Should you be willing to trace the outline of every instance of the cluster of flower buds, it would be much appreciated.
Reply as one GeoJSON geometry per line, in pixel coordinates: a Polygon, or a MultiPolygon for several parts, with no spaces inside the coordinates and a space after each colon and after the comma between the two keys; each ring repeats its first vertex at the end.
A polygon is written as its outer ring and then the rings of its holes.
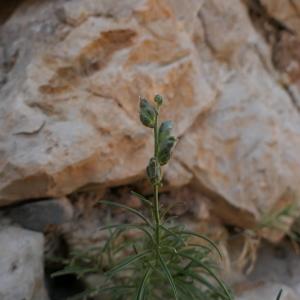
{"type": "Polygon", "coordinates": [[[171,136],[172,125],[172,121],[165,121],[160,124],[158,122],[159,108],[163,103],[163,99],[159,94],[154,97],[155,104],[156,102],[156,107],[151,105],[147,99],[141,98],[140,103],[140,119],[144,126],[151,128],[154,128],[155,140],[155,156],[151,158],[147,167],[147,174],[150,180],[153,185],[161,185],[161,166],[165,165],[170,159],[172,150],[174,147],[177,139],[173,136],[171,136]]]}

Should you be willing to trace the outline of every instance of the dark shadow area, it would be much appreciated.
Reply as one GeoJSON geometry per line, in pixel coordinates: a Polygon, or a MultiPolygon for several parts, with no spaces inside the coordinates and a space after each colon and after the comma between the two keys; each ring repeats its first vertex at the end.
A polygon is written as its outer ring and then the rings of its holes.
{"type": "Polygon", "coordinates": [[[10,0],[8,1],[0,1],[0,25],[2,25],[11,15],[14,11],[24,0],[10,0]]]}
{"type": "Polygon", "coordinates": [[[53,272],[53,270],[46,270],[46,281],[48,292],[50,299],[51,300],[67,300],[68,298],[77,294],[84,291],[86,287],[82,281],[77,279],[76,276],[72,275],[66,275],[53,278],[52,279],[51,275],[53,272]]]}

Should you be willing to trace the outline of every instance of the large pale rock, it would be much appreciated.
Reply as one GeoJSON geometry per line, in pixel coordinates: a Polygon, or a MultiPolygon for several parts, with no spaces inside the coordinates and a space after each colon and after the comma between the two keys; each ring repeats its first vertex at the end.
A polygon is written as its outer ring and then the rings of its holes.
{"type": "Polygon", "coordinates": [[[286,91],[280,86],[273,76],[274,72],[269,67],[266,45],[254,30],[243,6],[239,1],[214,1],[205,1],[201,9],[200,14],[206,35],[206,42],[211,49],[210,60],[207,62],[215,72],[220,89],[219,100],[206,117],[199,118],[182,138],[177,147],[175,153],[176,158],[189,170],[194,174],[198,181],[202,190],[220,199],[216,212],[229,222],[244,226],[251,223],[248,213],[259,218],[263,211],[267,212],[281,201],[290,202],[294,199],[282,200],[290,187],[296,193],[300,192],[297,181],[300,175],[300,158],[295,150],[300,148],[300,121],[299,114],[286,91]],[[224,208],[224,199],[238,209],[227,212],[224,208]],[[220,23],[222,29],[231,33],[227,36],[220,28],[220,23]],[[242,218],[241,212],[247,212],[242,218]]]}
{"type": "Polygon", "coordinates": [[[144,169],[151,152],[151,143],[146,140],[151,132],[140,125],[137,112],[139,95],[151,97],[157,92],[166,96],[168,106],[163,116],[175,120],[177,134],[182,135],[201,113],[211,107],[216,95],[201,73],[201,63],[197,58],[196,50],[189,36],[179,24],[168,6],[158,1],[74,1],[51,1],[43,5],[38,1],[24,4],[2,28],[2,38],[7,60],[13,61],[13,65],[6,75],[6,84],[1,88],[0,125],[1,176],[0,187],[1,205],[9,204],[21,199],[63,195],[90,183],[97,183],[106,186],[128,183],[144,175],[144,169]]]}
{"type": "Polygon", "coordinates": [[[264,211],[272,206],[285,194],[288,187],[300,193],[297,179],[300,175],[300,158],[294,150],[300,148],[300,126],[298,113],[293,107],[287,95],[280,89],[276,85],[266,73],[253,56],[244,57],[253,67],[247,73],[239,72],[233,74],[224,87],[220,97],[220,101],[211,112],[207,118],[194,124],[190,131],[180,141],[175,153],[177,158],[194,173],[198,180],[209,190],[220,195],[233,205],[243,210],[251,212],[255,215],[259,215],[259,210],[264,211]],[[188,147],[189,155],[185,154],[188,147]]]}
{"type": "Polygon", "coordinates": [[[147,139],[151,132],[141,126],[137,116],[138,97],[142,95],[150,98],[158,92],[166,97],[166,108],[162,111],[163,117],[175,121],[175,132],[180,138],[173,160],[165,171],[166,187],[180,187],[191,183],[212,200],[216,212],[229,223],[244,226],[252,226],[262,215],[285,203],[292,202],[294,198],[286,199],[287,189],[295,194],[299,193],[300,163],[300,125],[299,110],[287,86],[279,81],[272,59],[272,50],[255,28],[247,12],[246,1],[232,0],[220,0],[186,1],[184,5],[178,0],[159,1],[151,0],[102,1],[60,0],[42,2],[35,0],[23,4],[1,28],[0,59],[6,62],[2,77],[0,112],[0,205],[7,205],[26,198],[52,197],[65,195],[87,185],[96,184],[102,188],[136,182],[144,177],[144,170],[152,151],[152,142],[147,139]]]}
{"type": "Polygon", "coordinates": [[[10,226],[8,227],[0,227],[0,300],[49,300],[44,285],[43,256],[43,238],[42,234],[10,226]]]}

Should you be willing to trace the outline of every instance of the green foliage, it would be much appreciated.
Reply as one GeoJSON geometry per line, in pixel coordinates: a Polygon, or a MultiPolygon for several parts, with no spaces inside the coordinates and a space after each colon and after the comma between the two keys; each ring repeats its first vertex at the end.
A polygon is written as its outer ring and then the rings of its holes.
{"type": "Polygon", "coordinates": [[[284,232],[288,230],[286,222],[287,219],[294,218],[298,216],[299,214],[299,209],[298,205],[296,201],[290,203],[278,210],[272,213],[264,214],[260,222],[257,227],[257,230],[261,229],[266,228],[277,230],[284,232]]]}
{"type": "Polygon", "coordinates": [[[90,274],[100,274],[102,278],[99,287],[92,288],[72,299],[87,299],[94,295],[101,294],[102,299],[121,300],[157,300],[161,299],[190,300],[196,299],[209,300],[232,300],[232,295],[217,275],[217,268],[215,263],[212,259],[211,252],[215,251],[222,256],[215,244],[203,235],[189,231],[184,226],[175,223],[161,215],[159,203],[159,190],[162,185],[162,168],[170,159],[172,150],[176,142],[176,138],[171,136],[172,124],[169,120],[159,124],[159,110],[164,101],[158,94],[154,99],[156,106],[151,105],[145,98],[140,100],[140,120],[145,126],[153,129],[154,139],[154,154],[145,170],[153,188],[153,197],[147,198],[135,192],[131,192],[148,210],[148,214],[122,204],[108,201],[101,201],[100,204],[124,209],[127,213],[135,215],[138,220],[136,224],[111,224],[99,229],[109,231],[109,238],[100,250],[91,249],[83,253],[75,253],[64,270],[55,275],[74,273],[81,277],[90,274]],[[135,238],[121,239],[125,233],[131,233],[135,238]]]}
{"type": "Polygon", "coordinates": [[[258,232],[263,229],[269,229],[278,231],[283,233],[287,235],[292,241],[299,242],[300,240],[299,224],[297,224],[297,220],[299,220],[299,206],[295,198],[295,200],[278,210],[274,212],[263,215],[263,216],[257,227],[253,231],[253,235],[259,235],[258,232]],[[295,226],[291,226],[291,220],[293,220],[296,219],[295,226]]]}

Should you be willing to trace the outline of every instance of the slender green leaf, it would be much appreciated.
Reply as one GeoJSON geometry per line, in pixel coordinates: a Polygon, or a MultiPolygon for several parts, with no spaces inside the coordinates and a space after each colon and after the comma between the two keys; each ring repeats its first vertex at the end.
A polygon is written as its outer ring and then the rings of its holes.
{"type": "Polygon", "coordinates": [[[223,294],[211,283],[203,276],[202,276],[196,272],[193,271],[189,269],[186,269],[178,268],[178,275],[183,274],[188,277],[189,277],[197,281],[206,287],[206,288],[214,293],[223,299],[228,299],[226,295],[223,294]]]}
{"type": "Polygon", "coordinates": [[[207,271],[207,273],[211,275],[212,278],[214,278],[223,290],[227,296],[228,299],[231,300],[232,298],[229,292],[223,283],[210,268],[205,265],[202,261],[189,255],[185,254],[179,252],[179,256],[180,254],[181,256],[191,260],[198,264],[200,266],[207,271]]]}
{"type": "Polygon", "coordinates": [[[219,249],[218,250],[218,246],[211,240],[205,236],[201,234],[189,231],[180,231],[179,234],[195,236],[196,237],[198,237],[206,241],[216,250],[220,257],[221,259],[222,257],[222,255],[219,249]]]}
{"type": "Polygon", "coordinates": [[[144,298],[145,287],[148,280],[151,275],[152,271],[153,271],[152,267],[149,267],[149,268],[145,273],[143,278],[138,289],[137,296],[136,295],[136,300],[143,300],[144,298]]]}
{"type": "Polygon", "coordinates": [[[122,230],[118,229],[114,230],[113,232],[109,229],[108,229],[110,232],[110,236],[106,241],[105,245],[103,247],[103,252],[106,252],[108,256],[109,264],[112,265],[113,263],[112,248],[111,250],[113,241],[117,239],[118,237],[122,232],[122,230]]]}
{"type": "Polygon", "coordinates": [[[116,228],[119,229],[125,229],[123,230],[130,229],[137,229],[144,232],[149,238],[153,243],[154,244],[155,244],[155,240],[153,239],[153,235],[148,230],[147,228],[142,225],[134,224],[113,224],[111,225],[107,225],[99,228],[99,230],[104,230],[116,228]]]}
{"type": "Polygon", "coordinates": [[[164,208],[162,206],[161,208],[162,212],[161,214],[163,221],[164,219],[166,224],[166,222],[170,222],[170,220],[178,218],[178,216],[172,216],[168,218],[166,218],[166,216],[172,208],[175,208],[176,206],[181,204],[181,201],[178,200],[178,201],[171,202],[168,206],[164,208]]]}
{"type": "Polygon", "coordinates": [[[182,293],[188,297],[187,299],[192,300],[198,300],[195,297],[195,296],[192,291],[193,289],[194,291],[193,285],[191,283],[187,283],[182,280],[177,279],[176,281],[176,285],[178,289],[180,289],[182,293]]]}
{"type": "Polygon", "coordinates": [[[131,238],[133,239],[129,239],[121,242],[119,247],[115,247],[113,250],[113,253],[116,254],[125,249],[131,248],[132,250],[133,244],[136,246],[138,245],[136,244],[140,244],[140,246],[143,246],[143,240],[140,239],[142,238],[131,238]]]}
{"type": "Polygon", "coordinates": [[[151,227],[153,227],[152,223],[140,212],[137,210],[125,205],[118,203],[110,201],[104,200],[100,200],[102,201],[98,201],[99,203],[108,205],[117,207],[122,208],[138,216],[142,219],[151,227]]]}
{"type": "Polygon", "coordinates": [[[124,269],[128,266],[135,262],[136,262],[141,259],[148,255],[153,250],[146,250],[146,251],[130,256],[129,256],[124,259],[119,263],[107,272],[105,273],[109,276],[113,276],[117,273],[124,269]]]}
{"type": "Polygon", "coordinates": [[[52,279],[53,278],[59,276],[71,274],[75,274],[80,277],[81,277],[86,274],[90,273],[94,273],[99,271],[99,269],[97,268],[86,268],[78,266],[69,266],[64,269],[51,274],[52,279]]]}
{"type": "Polygon", "coordinates": [[[180,235],[173,231],[169,229],[165,226],[162,224],[159,226],[168,233],[173,236],[180,242],[184,245],[185,245],[185,242],[180,235]]]}
{"type": "Polygon", "coordinates": [[[161,253],[158,253],[159,261],[162,268],[171,286],[175,299],[176,300],[178,300],[178,298],[176,286],[171,273],[169,269],[164,260],[160,254],[161,253]]]}
{"type": "Polygon", "coordinates": [[[153,207],[153,206],[152,202],[142,195],[134,191],[131,191],[131,194],[141,200],[141,202],[147,205],[148,206],[153,207]]]}

